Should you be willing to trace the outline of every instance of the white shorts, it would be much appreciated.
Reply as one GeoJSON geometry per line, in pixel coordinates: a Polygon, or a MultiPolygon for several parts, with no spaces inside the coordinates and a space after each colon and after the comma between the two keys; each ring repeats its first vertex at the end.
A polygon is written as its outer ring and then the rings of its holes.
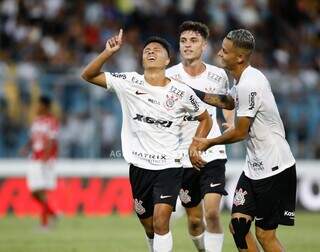
{"type": "Polygon", "coordinates": [[[54,168],[54,161],[49,161],[45,163],[38,161],[34,161],[29,164],[27,170],[27,183],[28,187],[31,191],[44,190],[51,190],[55,188],[56,186],[56,176],[54,168]]]}

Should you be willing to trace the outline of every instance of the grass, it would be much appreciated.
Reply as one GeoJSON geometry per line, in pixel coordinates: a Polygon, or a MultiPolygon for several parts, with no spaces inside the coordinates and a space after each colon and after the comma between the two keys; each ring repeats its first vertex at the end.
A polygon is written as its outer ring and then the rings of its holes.
{"type": "MultiPolygon", "coordinates": [[[[147,251],[143,230],[135,216],[121,217],[114,215],[106,217],[86,217],[79,215],[75,217],[64,217],[58,224],[56,228],[48,232],[42,232],[37,229],[38,222],[36,218],[18,218],[10,216],[0,219],[0,252],[103,252],[136,252],[147,251]]],[[[297,212],[296,223],[295,227],[288,227],[280,226],[278,233],[281,240],[289,252],[316,252],[320,251],[320,213],[315,213],[297,212]]],[[[178,252],[195,251],[192,243],[188,236],[186,228],[186,219],[183,217],[172,223],[172,227],[174,243],[174,251],[178,252]]],[[[229,213],[222,213],[222,219],[226,232],[223,252],[236,251],[233,242],[232,237],[227,230],[227,225],[229,217],[229,213]]]]}

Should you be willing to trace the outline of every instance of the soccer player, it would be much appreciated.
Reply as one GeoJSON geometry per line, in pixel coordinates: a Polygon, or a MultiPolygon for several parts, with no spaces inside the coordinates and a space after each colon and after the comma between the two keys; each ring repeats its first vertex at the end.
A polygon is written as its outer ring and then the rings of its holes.
{"type": "MultiPolygon", "coordinates": [[[[207,150],[203,156],[204,160],[208,162],[201,170],[192,169],[192,165],[189,159],[188,152],[188,147],[192,141],[192,137],[197,129],[198,123],[196,119],[190,115],[185,118],[185,123],[182,128],[182,141],[181,148],[184,154],[183,164],[184,168],[182,187],[180,191],[180,199],[187,212],[189,233],[198,251],[221,252],[223,243],[223,230],[219,218],[219,208],[222,195],[227,195],[225,188],[225,164],[227,160],[226,151],[224,145],[215,146],[207,150]],[[202,199],[203,199],[206,224],[205,228],[203,220],[202,199]]],[[[182,62],[166,70],[166,75],[173,78],[181,81],[193,88],[207,93],[226,94],[228,90],[228,77],[223,69],[203,62],[203,55],[207,45],[207,41],[209,34],[209,28],[204,24],[199,22],[185,21],[179,26],[180,54],[182,62]]],[[[213,126],[208,136],[213,137],[221,135],[220,129],[216,117],[216,108],[208,105],[207,109],[213,120],[213,126]]],[[[234,112],[229,110],[223,110],[228,127],[233,126],[234,112]]],[[[233,104],[232,96],[226,106],[233,104]]]]}
{"type": "MultiPolygon", "coordinates": [[[[87,66],[82,73],[82,77],[89,82],[107,89],[114,89],[121,103],[123,119],[121,138],[124,157],[130,165],[129,175],[136,213],[145,230],[149,246],[149,251],[165,252],[172,251],[173,244],[169,224],[171,214],[174,209],[182,181],[181,155],[179,149],[180,127],[187,112],[192,116],[197,117],[199,124],[195,136],[207,137],[212,125],[212,121],[204,105],[188,86],[165,76],[165,68],[170,62],[168,41],[158,37],[151,37],[145,43],[142,54],[142,60],[144,71],[144,76],[135,72],[117,73],[102,72],[101,69],[103,65],[114,53],[120,49],[122,41],[122,29],[119,34],[108,40],[104,51],[87,66]]],[[[191,160],[196,166],[203,166],[204,162],[195,146],[190,144],[189,151],[193,154],[191,160]]]]}
{"type": "Polygon", "coordinates": [[[31,192],[33,197],[41,206],[41,227],[47,229],[49,218],[55,220],[57,216],[47,200],[46,192],[55,189],[56,185],[56,178],[54,168],[54,163],[57,157],[58,152],[57,133],[58,135],[59,124],[57,118],[51,114],[51,99],[46,96],[40,96],[37,107],[37,116],[31,126],[29,139],[27,143],[21,150],[21,154],[26,155],[31,150],[32,152],[31,157],[33,161],[32,165],[27,169],[27,185],[31,192]]]}
{"type": "Polygon", "coordinates": [[[276,230],[279,224],[286,225],[294,225],[296,189],[296,174],[295,161],[285,137],[285,132],[270,85],[263,73],[250,65],[250,58],[255,46],[255,39],[248,30],[240,29],[231,31],[223,40],[222,47],[218,54],[221,60],[222,66],[229,71],[236,81],[232,90],[236,103],[236,120],[235,127],[218,137],[210,139],[195,139],[200,149],[205,150],[212,146],[237,142],[247,139],[246,151],[246,163],[237,185],[234,196],[230,228],[239,251],[258,251],[253,235],[249,232],[251,223],[255,219],[255,234],[265,252],[279,252],[285,250],[276,235],[276,230]]]}

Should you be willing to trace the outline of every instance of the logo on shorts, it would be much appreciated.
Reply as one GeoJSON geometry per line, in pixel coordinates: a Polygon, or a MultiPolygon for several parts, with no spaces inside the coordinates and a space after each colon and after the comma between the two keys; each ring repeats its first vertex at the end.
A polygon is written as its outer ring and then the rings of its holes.
{"type": "Polygon", "coordinates": [[[160,199],[164,199],[172,197],[171,195],[162,195],[161,193],[160,198],[160,199]]]}
{"type": "Polygon", "coordinates": [[[217,183],[213,184],[215,183],[210,183],[210,186],[211,188],[216,187],[220,185],[221,185],[221,183],[217,183]]]}
{"type": "Polygon", "coordinates": [[[235,195],[234,198],[233,203],[235,206],[244,205],[245,201],[245,195],[247,195],[247,191],[242,190],[242,188],[239,188],[241,189],[235,191],[235,195]]]}
{"type": "Polygon", "coordinates": [[[136,199],[134,201],[134,205],[136,213],[138,213],[140,215],[144,214],[146,211],[144,207],[142,205],[143,201],[136,199]]]}
{"type": "Polygon", "coordinates": [[[191,196],[188,195],[189,191],[187,190],[185,190],[181,189],[179,193],[179,197],[182,203],[183,202],[185,204],[189,203],[190,201],[191,203],[191,196]]]}
{"type": "Polygon", "coordinates": [[[284,211],[284,216],[293,217],[295,217],[295,213],[293,212],[288,211],[284,211]]]}

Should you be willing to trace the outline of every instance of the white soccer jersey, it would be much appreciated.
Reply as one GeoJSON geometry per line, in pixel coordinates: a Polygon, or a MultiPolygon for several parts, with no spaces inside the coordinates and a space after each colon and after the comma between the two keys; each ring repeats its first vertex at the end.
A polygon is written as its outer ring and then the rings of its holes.
{"type": "Polygon", "coordinates": [[[253,118],[246,144],[247,153],[246,156],[246,164],[244,168],[245,175],[252,179],[260,179],[272,176],[294,165],[295,161],[285,137],[285,132],[270,85],[268,81],[261,71],[255,68],[248,66],[243,72],[238,83],[234,85],[231,92],[235,99],[237,113],[237,117],[248,117],[253,118]]]}
{"type": "Polygon", "coordinates": [[[181,167],[181,152],[179,149],[179,142],[181,131],[181,126],[186,113],[190,113],[193,117],[202,114],[205,110],[205,106],[195,94],[192,89],[185,85],[174,80],[165,86],[152,86],[145,81],[144,76],[135,72],[121,73],[112,73],[105,72],[107,87],[114,89],[120,101],[123,115],[122,130],[121,134],[123,155],[127,162],[139,167],[151,170],[159,170],[167,168],[181,167]]]}
{"type": "MultiPolygon", "coordinates": [[[[228,84],[228,78],[224,70],[215,66],[206,64],[205,63],[206,69],[204,72],[197,76],[190,76],[183,68],[183,64],[181,63],[166,69],[166,75],[175,79],[177,79],[185,83],[189,86],[193,88],[207,93],[224,94],[228,92],[229,85],[228,84]]],[[[183,167],[188,168],[192,167],[191,163],[188,156],[188,149],[192,141],[193,136],[194,136],[199,123],[193,117],[189,115],[185,120],[182,129],[181,148],[184,154],[183,163],[183,167]]],[[[202,156],[204,160],[208,162],[213,160],[220,159],[227,159],[225,147],[224,145],[217,145],[207,150],[202,156]]],[[[221,135],[220,129],[216,119],[216,107],[207,105],[205,105],[207,109],[213,120],[213,125],[211,130],[209,134],[208,133],[208,138],[213,138],[221,135]]]]}

